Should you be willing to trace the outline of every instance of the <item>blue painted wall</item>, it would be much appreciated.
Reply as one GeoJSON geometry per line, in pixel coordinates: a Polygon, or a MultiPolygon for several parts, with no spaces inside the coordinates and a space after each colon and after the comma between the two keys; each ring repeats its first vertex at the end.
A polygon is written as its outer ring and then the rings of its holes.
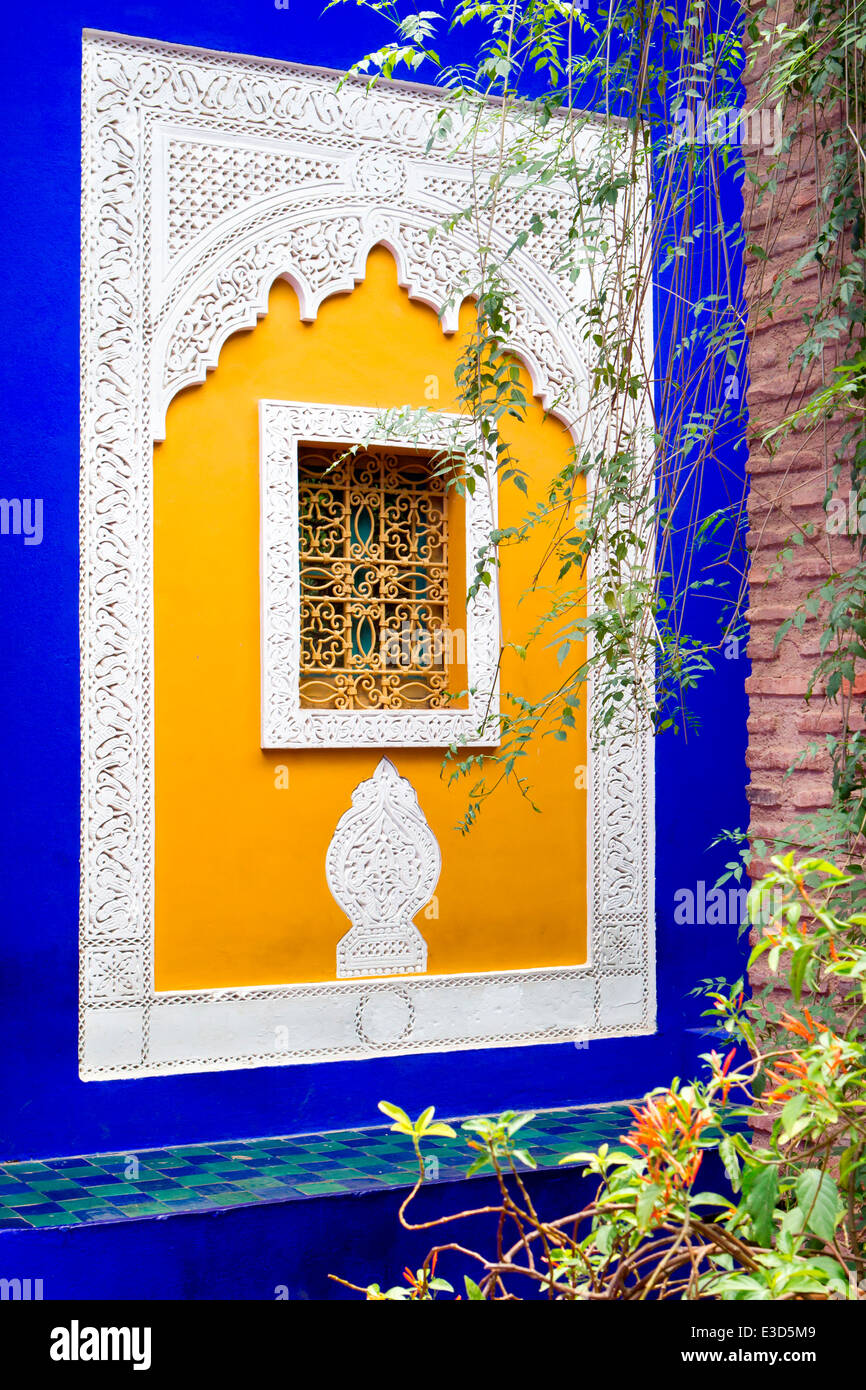
{"type": "MultiPolygon", "coordinates": [[[[87,27],[322,65],[344,66],[385,36],[368,13],[346,8],[321,16],[321,0],[292,0],[289,11],[275,9],[270,0],[134,3],[117,0],[49,0],[6,11],[0,92],[3,116],[0,317],[3,325],[0,496],[44,498],[44,540],[38,547],[0,535],[0,800],[3,830],[0,839],[0,1071],[0,1155],[6,1159],[122,1149],[376,1122],[376,1101],[384,1096],[416,1110],[430,1102],[450,1116],[513,1106],[541,1107],[620,1099],[694,1070],[703,1043],[694,1031],[700,1007],[686,995],[698,978],[742,969],[735,928],[675,926],[673,891],[714,877],[719,863],[704,852],[719,828],[744,823],[745,661],[723,662],[695,700],[702,731],[686,743],[667,737],[658,745],[658,890],[659,1032],[654,1038],[613,1040],[576,1047],[529,1048],[84,1085],[77,1076],[78,708],[77,576],[80,34],[87,27]]],[[[728,192],[731,217],[738,217],[738,194],[732,182],[728,192]]],[[[463,35],[451,56],[469,56],[469,36],[463,35]]]]}
{"type": "MultiPolygon", "coordinates": [[[[68,1230],[49,1229],[0,1232],[0,1257],[4,1278],[42,1278],[44,1300],[273,1300],[288,1297],[290,1301],[359,1299],[329,1278],[331,1273],[363,1287],[375,1281],[387,1288],[403,1282],[403,1267],[419,1268],[436,1239],[457,1239],[487,1253],[496,1248],[495,1218],[473,1218],[451,1229],[448,1237],[426,1231],[409,1233],[400,1228],[396,1212],[406,1192],[382,1191],[163,1218],[88,1225],[68,1230]]],[[[469,1184],[440,1184],[424,1189],[409,1217],[417,1222],[496,1202],[499,1190],[491,1180],[477,1180],[469,1184]]],[[[589,1186],[571,1170],[529,1176],[529,1187],[539,1210],[551,1215],[579,1210],[589,1198],[589,1186]]],[[[450,1259],[446,1276],[462,1292],[462,1273],[478,1273],[467,1259],[450,1259]]]]}
{"type": "MultiPolygon", "coordinates": [[[[403,1267],[418,1269],[434,1244],[452,1240],[488,1255],[496,1248],[496,1217],[479,1216],[432,1231],[408,1232],[400,1227],[397,1212],[406,1192],[383,1191],[259,1205],[210,1213],[87,1225],[69,1230],[49,1229],[0,1232],[0,1272],[5,1278],[42,1279],[44,1300],[273,1300],[288,1297],[290,1301],[359,1299],[359,1295],[334,1283],[331,1273],[363,1287],[375,1282],[386,1288],[403,1283],[403,1267]]],[[[407,1216],[417,1223],[497,1203],[500,1191],[492,1179],[478,1178],[469,1183],[435,1183],[421,1190],[407,1216]]],[[[572,1168],[522,1175],[537,1211],[548,1219],[579,1210],[592,1198],[593,1184],[572,1168]]],[[[478,1278],[477,1263],[450,1253],[440,1261],[439,1272],[461,1293],[464,1273],[478,1278]]],[[[702,1169],[702,1184],[709,1190],[727,1190],[722,1164],[711,1154],[702,1169]]]]}

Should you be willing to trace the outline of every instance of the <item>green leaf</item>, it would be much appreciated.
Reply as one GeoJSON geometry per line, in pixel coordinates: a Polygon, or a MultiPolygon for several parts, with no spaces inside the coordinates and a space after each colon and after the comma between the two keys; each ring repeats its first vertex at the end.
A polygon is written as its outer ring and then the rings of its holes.
{"type": "Polygon", "coordinates": [[[486,1152],[477,1156],[467,1170],[466,1176],[471,1177],[483,1169],[488,1164],[493,1164],[489,1154],[486,1152]]]}
{"type": "Polygon", "coordinates": [[[762,1246],[771,1246],[773,1237],[773,1216],[778,1194],[778,1170],[775,1165],[769,1164],[758,1169],[747,1170],[743,1177],[744,1192],[748,1186],[745,1203],[747,1212],[751,1218],[756,1239],[762,1246]]]}
{"type": "Polygon", "coordinates": [[[636,1210],[638,1225],[643,1231],[647,1228],[657,1201],[663,1190],[659,1185],[649,1184],[642,1191],[637,1203],[636,1210]]]}
{"type": "Polygon", "coordinates": [[[694,1194],[690,1199],[690,1204],[694,1206],[701,1205],[710,1206],[714,1206],[730,1210],[733,1206],[729,1198],[717,1193],[707,1191],[694,1194]]]}
{"type": "Polygon", "coordinates": [[[741,1183],[740,1166],[736,1148],[730,1135],[725,1135],[719,1144],[719,1152],[727,1175],[735,1192],[740,1190],[741,1183]]]}
{"type": "Polygon", "coordinates": [[[786,1134],[792,1136],[795,1124],[807,1102],[808,1098],[805,1092],[798,1092],[784,1106],[781,1116],[782,1127],[786,1134]]]}
{"type": "Polygon", "coordinates": [[[804,976],[812,954],[811,948],[807,946],[795,952],[792,959],[789,976],[790,987],[795,1000],[800,1001],[804,976]]]}
{"type": "Polygon", "coordinates": [[[469,1276],[464,1276],[464,1280],[468,1301],[486,1301],[480,1288],[469,1276]]]}
{"type": "Polygon", "coordinates": [[[509,1135],[512,1136],[536,1118],[535,1112],[521,1112],[508,1120],[507,1127],[509,1135]]]}
{"type": "Polygon", "coordinates": [[[596,1249],[605,1256],[609,1256],[613,1247],[614,1241],[617,1235],[617,1227],[613,1224],[606,1224],[597,1228],[594,1234],[593,1238],[596,1249]]]}
{"type": "Polygon", "coordinates": [[[804,1216],[799,1207],[793,1207],[784,1214],[780,1226],[780,1232],[784,1235],[788,1235],[792,1234],[798,1236],[802,1233],[804,1222],[804,1216]]]}
{"type": "Polygon", "coordinates": [[[815,1235],[828,1242],[832,1241],[840,1209],[839,1195],[835,1184],[829,1176],[817,1169],[808,1169],[800,1175],[795,1186],[797,1204],[806,1217],[807,1228],[815,1235]]]}
{"type": "Polygon", "coordinates": [[[864,1154],[859,1144],[853,1143],[842,1152],[839,1161],[839,1172],[840,1180],[844,1183],[853,1169],[857,1169],[864,1162],[864,1154]]]}
{"type": "Polygon", "coordinates": [[[438,1121],[429,1125],[425,1132],[425,1137],[435,1137],[456,1138],[456,1132],[451,1126],[442,1121],[438,1121]]]}
{"type": "Polygon", "coordinates": [[[379,1110],[395,1122],[394,1128],[406,1133],[412,1133],[412,1123],[404,1110],[394,1104],[384,1101],[379,1101],[378,1106],[379,1110]]]}

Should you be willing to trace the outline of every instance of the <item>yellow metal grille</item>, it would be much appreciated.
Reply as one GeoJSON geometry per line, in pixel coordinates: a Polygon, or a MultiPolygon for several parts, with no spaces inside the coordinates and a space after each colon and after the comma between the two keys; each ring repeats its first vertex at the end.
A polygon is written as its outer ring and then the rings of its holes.
{"type": "Polygon", "coordinates": [[[441,708],[448,702],[444,642],[448,621],[448,543],[445,482],[434,475],[431,457],[372,448],[344,458],[345,448],[302,445],[299,449],[299,503],[301,619],[300,698],[303,707],[343,709],[364,708],[395,709],[441,708]]]}

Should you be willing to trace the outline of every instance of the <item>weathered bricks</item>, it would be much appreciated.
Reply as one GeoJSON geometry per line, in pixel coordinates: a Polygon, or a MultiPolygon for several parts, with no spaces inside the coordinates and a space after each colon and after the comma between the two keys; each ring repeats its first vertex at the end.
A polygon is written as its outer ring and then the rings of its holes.
{"type": "MultiPolygon", "coordinates": [[[[748,652],[753,672],[745,684],[749,698],[750,839],[770,842],[799,817],[829,804],[831,785],[825,738],[840,731],[842,713],[816,689],[810,702],[806,698],[812,672],[820,660],[821,612],[776,645],[775,631],[833,571],[852,564],[856,553],[849,535],[829,536],[823,502],[827,489],[827,462],[839,433],[834,422],[827,432],[802,427],[764,448],[761,436],[805,402],[821,384],[820,362],[803,371],[792,355],[805,333],[803,313],[815,306],[826,287],[818,266],[809,264],[771,303],[770,290],[795,265],[814,236],[816,188],[813,130],[831,128],[836,113],[822,112],[815,127],[810,119],[795,140],[775,195],[758,203],[751,178],[744,184],[744,245],[761,247],[767,258],[746,253],[745,289],[748,314],[750,384],[748,388],[750,488],[747,543],[751,556],[748,652]],[[791,559],[780,566],[779,554],[795,531],[807,531],[813,529],[791,559]],[[798,755],[811,743],[819,745],[817,753],[798,764],[798,755]]],[[[745,78],[747,112],[761,105],[760,80],[766,57],[745,78]]],[[[767,169],[767,155],[758,148],[744,148],[747,172],[760,179],[767,169]]],[[[768,983],[765,964],[759,963],[752,971],[752,986],[759,990],[768,983]]],[[[791,22],[790,0],[780,0],[776,20],[791,22]]],[[[783,128],[787,135],[793,113],[783,113],[783,128]]],[[[752,866],[755,877],[766,865],[756,859],[752,866]]],[[[784,1004],[784,993],[776,989],[773,996],[784,1004]]]]}

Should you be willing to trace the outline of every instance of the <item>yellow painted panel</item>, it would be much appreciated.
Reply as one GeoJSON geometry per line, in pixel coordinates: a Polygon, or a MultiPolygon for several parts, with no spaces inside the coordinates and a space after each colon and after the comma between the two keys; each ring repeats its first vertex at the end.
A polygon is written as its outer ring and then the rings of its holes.
{"type": "MultiPolygon", "coordinates": [[[[391,254],[377,247],[369,258],[366,279],[352,294],[326,300],[315,324],[300,323],[295,293],[284,281],[274,284],[268,314],[252,331],[231,337],[206,382],[179,394],[169,410],[167,438],[154,452],[156,986],[161,990],[333,980],[337,942],[350,925],[329,894],[323,870],[328,843],[357,783],[372,774],[380,755],[374,750],[261,750],[259,744],[258,401],[263,398],[456,410],[453,377],[460,344],[442,334],[435,314],[400,290],[391,254]]],[[[433,905],[416,919],[428,943],[428,969],[433,974],[581,963],[585,958],[586,880],[586,792],[575,787],[575,765],[587,762],[584,727],[567,744],[544,738],[524,763],[540,815],[510,786],[497,791],[468,837],[456,830],[465,806],[465,782],[449,784],[437,750],[388,750],[399,771],[410,779],[442,850],[443,870],[433,905]]],[[[542,536],[509,552],[501,577],[503,620],[507,639],[524,641],[544,601],[531,587],[543,546],[542,536]]],[[[538,490],[568,461],[568,439],[562,426],[533,403],[525,423],[510,422],[511,443],[538,490]]],[[[507,653],[503,687],[540,697],[557,683],[554,652],[538,648],[528,664],[507,653]]],[[[510,484],[500,495],[500,525],[515,524],[526,503],[510,484]]],[[[472,322],[466,305],[462,330],[472,322]]]]}

